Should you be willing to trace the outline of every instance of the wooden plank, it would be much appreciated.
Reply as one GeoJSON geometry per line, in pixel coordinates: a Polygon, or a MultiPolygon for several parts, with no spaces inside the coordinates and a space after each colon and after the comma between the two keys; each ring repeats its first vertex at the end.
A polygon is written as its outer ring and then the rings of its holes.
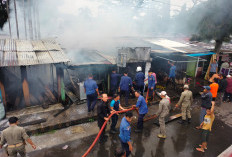
{"type": "Polygon", "coordinates": [[[30,98],[29,87],[28,83],[26,79],[24,79],[22,84],[23,88],[24,98],[26,106],[29,107],[30,105],[30,98]]]}
{"type": "MultiPolygon", "coordinates": [[[[181,113],[173,115],[169,117],[166,117],[165,119],[165,123],[167,123],[177,119],[181,117],[181,113]]],[[[157,118],[156,121],[154,123],[159,126],[159,122],[157,118]]]]}
{"type": "Polygon", "coordinates": [[[3,84],[0,80],[0,88],[2,96],[4,106],[6,107],[6,100],[5,89],[3,84]]]}

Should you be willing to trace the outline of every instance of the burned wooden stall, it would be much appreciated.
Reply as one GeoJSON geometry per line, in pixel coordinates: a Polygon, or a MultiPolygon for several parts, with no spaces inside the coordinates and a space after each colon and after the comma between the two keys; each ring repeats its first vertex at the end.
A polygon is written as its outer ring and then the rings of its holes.
{"type": "Polygon", "coordinates": [[[18,110],[27,107],[38,105],[52,104],[58,102],[60,97],[58,85],[59,83],[57,71],[58,65],[62,65],[64,63],[69,61],[61,48],[55,41],[51,40],[41,40],[35,41],[23,40],[5,39],[1,39],[0,42],[0,86],[3,100],[5,107],[7,111],[18,110]]]}
{"type": "Polygon", "coordinates": [[[147,77],[147,74],[150,68],[151,64],[151,57],[150,59],[151,48],[149,47],[123,47],[118,50],[117,65],[119,68],[118,72],[123,73],[124,70],[128,71],[128,75],[132,78],[135,78],[136,72],[136,68],[139,66],[143,67],[142,68],[142,70],[145,74],[147,77]]]}
{"type": "Polygon", "coordinates": [[[116,65],[115,58],[104,54],[95,50],[83,50],[79,51],[75,50],[69,50],[68,53],[72,55],[72,62],[71,62],[67,64],[67,68],[65,71],[65,80],[66,94],[74,101],[80,102],[86,99],[86,95],[84,92],[84,82],[88,77],[89,73],[93,75],[93,79],[97,82],[99,89],[99,90],[102,94],[104,92],[108,93],[110,89],[110,85],[109,82],[110,76],[112,69],[116,67],[116,65]]]}

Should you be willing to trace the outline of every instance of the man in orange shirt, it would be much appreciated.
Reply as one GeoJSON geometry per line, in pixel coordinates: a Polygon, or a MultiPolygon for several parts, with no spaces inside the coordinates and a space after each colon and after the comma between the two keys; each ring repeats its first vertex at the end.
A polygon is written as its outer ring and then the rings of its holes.
{"type": "Polygon", "coordinates": [[[215,101],[216,99],[219,86],[217,82],[218,82],[218,79],[216,78],[214,78],[213,81],[212,85],[211,83],[210,86],[211,90],[210,91],[212,94],[212,101],[215,101]]]}

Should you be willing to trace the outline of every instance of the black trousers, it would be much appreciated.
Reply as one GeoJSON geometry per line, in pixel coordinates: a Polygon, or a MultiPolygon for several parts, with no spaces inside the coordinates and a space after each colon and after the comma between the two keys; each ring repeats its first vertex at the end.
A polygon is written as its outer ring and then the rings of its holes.
{"type": "Polygon", "coordinates": [[[139,114],[137,126],[137,129],[142,130],[143,128],[143,119],[145,115],[146,114],[139,114]]]}
{"type": "Polygon", "coordinates": [[[115,113],[112,117],[111,130],[115,130],[115,128],[117,124],[118,119],[118,115],[116,114],[115,113]]]}
{"type": "Polygon", "coordinates": [[[125,96],[125,104],[128,105],[128,102],[130,91],[122,90],[120,92],[120,97],[122,97],[122,95],[125,96]]]}
{"type": "Polygon", "coordinates": [[[126,152],[126,157],[128,157],[131,153],[130,149],[129,151],[129,147],[128,143],[124,143],[121,139],[120,142],[121,140],[121,145],[124,152],[126,152]]]}
{"type": "Polygon", "coordinates": [[[92,94],[88,95],[87,96],[87,102],[88,108],[88,112],[93,111],[97,101],[97,93],[92,94]]]}
{"type": "Polygon", "coordinates": [[[144,89],[144,85],[137,85],[136,88],[136,90],[140,91],[141,95],[143,96],[144,89]]]}
{"type": "Polygon", "coordinates": [[[115,93],[116,94],[117,89],[117,85],[115,86],[116,85],[111,85],[111,91],[112,97],[115,93]]]}
{"type": "MultiPolygon", "coordinates": [[[[102,127],[105,121],[106,120],[98,120],[98,126],[101,131],[101,129],[102,127]]],[[[106,125],[102,132],[99,139],[101,142],[104,138],[105,134],[105,131],[106,125]]]]}

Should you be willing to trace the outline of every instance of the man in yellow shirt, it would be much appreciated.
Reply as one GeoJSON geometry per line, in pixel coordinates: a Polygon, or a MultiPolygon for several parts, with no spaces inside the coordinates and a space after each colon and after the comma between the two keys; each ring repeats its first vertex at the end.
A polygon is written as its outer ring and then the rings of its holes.
{"type": "Polygon", "coordinates": [[[196,148],[197,151],[204,152],[204,150],[208,149],[207,148],[207,144],[209,137],[210,132],[212,127],[213,122],[215,118],[214,111],[215,102],[213,100],[212,103],[212,107],[206,110],[206,114],[204,118],[204,121],[202,122],[200,126],[202,130],[202,144],[198,146],[200,146],[200,148],[196,148]]]}

